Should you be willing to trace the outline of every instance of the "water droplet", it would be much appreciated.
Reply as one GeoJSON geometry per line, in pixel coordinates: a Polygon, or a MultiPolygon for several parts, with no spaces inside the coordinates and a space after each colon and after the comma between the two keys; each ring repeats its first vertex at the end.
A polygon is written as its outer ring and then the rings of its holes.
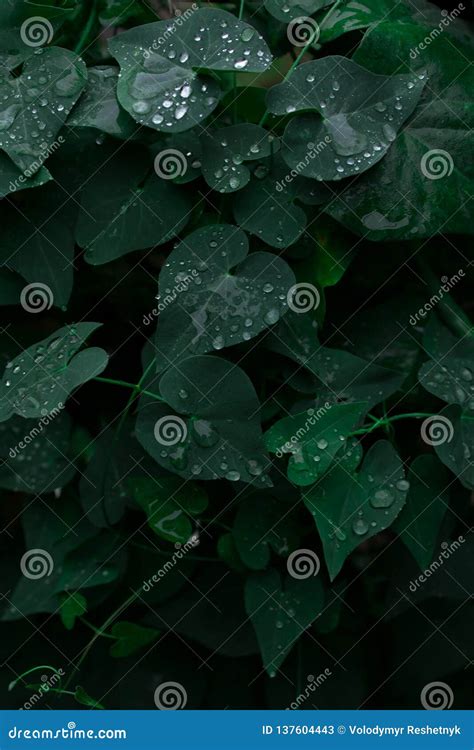
{"type": "Polygon", "coordinates": [[[370,499],[371,505],[376,508],[386,508],[391,506],[394,500],[394,497],[392,493],[385,489],[378,489],[375,493],[370,499]]]}
{"type": "Polygon", "coordinates": [[[367,522],[363,518],[359,518],[354,520],[352,526],[354,533],[360,536],[365,535],[367,532],[369,527],[367,522]]]}

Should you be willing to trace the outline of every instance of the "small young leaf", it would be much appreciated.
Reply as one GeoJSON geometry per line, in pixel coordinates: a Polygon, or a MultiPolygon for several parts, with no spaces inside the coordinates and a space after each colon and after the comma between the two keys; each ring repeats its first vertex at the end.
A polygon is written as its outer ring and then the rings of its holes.
{"type": "Polygon", "coordinates": [[[136,501],[143,509],[147,516],[150,528],[160,537],[174,543],[185,544],[193,534],[194,524],[192,517],[200,514],[205,510],[208,504],[207,492],[200,485],[188,482],[184,483],[179,478],[172,476],[161,476],[156,478],[144,477],[129,481],[136,501]]]}
{"type": "Polygon", "coordinates": [[[156,640],[160,634],[159,631],[126,621],[121,621],[112,625],[111,634],[117,641],[110,647],[110,655],[116,658],[127,657],[156,640]]]}
{"type": "Polygon", "coordinates": [[[87,600],[81,593],[77,592],[69,594],[65,594],[60,606],[59,614],[64,625],[67,630],[72,630],[74,627],[76,619],[87,612],[87,600]]]}

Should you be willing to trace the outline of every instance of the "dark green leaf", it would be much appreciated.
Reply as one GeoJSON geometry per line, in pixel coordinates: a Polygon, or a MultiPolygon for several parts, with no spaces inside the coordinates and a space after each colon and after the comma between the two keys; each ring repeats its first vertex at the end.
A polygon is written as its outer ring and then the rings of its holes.
{"type": "Polygon", "coordinates": [[[334,467],[319,483],[305,492],[303,499],[308,509],[313,516],[323,544],[325,558],[331,580],[337,576],[349,554],[363,542],[391,525],[405,504],[408,487],[402,463],[399,456],[388,441],[379,441],[370,448],[366,455],[361,469],[358,474],[350,474],[339,466],[334,467]]]}
{"type": "Polygon", "coordinates": [[[92,347],[79,352],[86,340],[100,324],[94,323],[79,323],[58,330],[45,339],[30,347],[7,363],[0,387],[0,421],[5,421],[14,413],[26,418],[37,418],[49,416],[60,409],[75,388],[101,373],[107,365],[108,359],[106,352],[99,348],[92,347]]]}

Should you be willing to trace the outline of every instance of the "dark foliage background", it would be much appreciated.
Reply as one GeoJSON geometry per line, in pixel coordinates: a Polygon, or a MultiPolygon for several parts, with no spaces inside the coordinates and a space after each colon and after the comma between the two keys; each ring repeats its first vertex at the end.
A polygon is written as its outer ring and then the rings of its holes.
{"type": "Polygon", "coordinates": [[[0,8],[0,302],[4,316],[0,336],[0,459],[1,515],[0,688],[2,708],[160,708],[167,698],[183,708],[418,708],[440,697],[447,707],[472,708],[474,376],[472,242],[472,7],[414,0],[357,3],[316,0],[198,4],[107,0],[45,0],[42,5],[12,0],[0,8]],[[213,9],[230,13],[238,26],[228,60],[212,47],[221,27],[208,20],[213,9]],[[153,56],[165,45],[194,50],[196,33],[212,51],[200,61],[157,62],[153,56]],[[176,121],[166,130],[165,89],[189,72],[173,102],[176,121]],[[156,437],[158,420],[170,420],[181,435],[174,443],[156,437]],[[31,17],[40,16],[44,45],[31,36],[31,17]],[[297,78],[299,65],[315,65],[313,79],[297,78]],[[172,151],[171,176],[159,155],[172,151]],[[155,109],[144,111],[136,86],[155,109]],[[177,106],[189,100],[190,109],[176,118],[177,106]],[[329,145],[308,156],[329,132],[329,145]],[[157,73],[167,82],[155,90],[157,73]],[[192,81],[192,97],[181,95],[192,81]]]}

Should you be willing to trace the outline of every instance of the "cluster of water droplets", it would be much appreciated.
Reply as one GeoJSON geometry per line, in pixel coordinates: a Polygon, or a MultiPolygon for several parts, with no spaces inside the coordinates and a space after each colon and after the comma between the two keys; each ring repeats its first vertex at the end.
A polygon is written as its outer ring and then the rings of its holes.
{"type": "Polygon", "coordinates": [[[55,408],[64,401],[68,394],[66,368],[68,363],[82,343],[72,326],[66,335],[51,338],[48,342],[27,350],[6,365],[3,382],[5,396],[0,405],[0,409],[4,411],[6,403],[11,412],[15,412],[24,416],[46,416],[55,408]]]}
{"type": "MultiPolygon", "coordinates": [[[[244,187],[248,182],[250,178],[250,173],[247,167],[242,164],[246,161],[258,160],[262,156],[268,155],[268,147],[275,139],[272,134],[265,134],[264,140],[252,142],[248,147],[239,148],[234,144],[223,137],[218,141],[220,147],[226,150],[223,153],[219,151],[217,157],[219,163],[212,173],[213,180],[211,186],[219,192],[223,193],[236,191],[244,187]]],[[[210,156],[216,158],[216,154],[210,156]]]]}
{"type": "Polygon", "coordinates": [[[449,403],[455,402],[471,411],[474,411],[474,377],[473,370],[469,367],[462,364],[455,368],[451,366],[449,369],[442,365],[435,368],[431,365],[428,371],[428,378],[425,383],[438,395],[445,401],[449,403]]]}
{"type": "MultiPolygon", "coordinates": [[[[171,295],[178,284],[187,278],[192,278],[197,271],[192,283],[179,296],[178,303],[188,311],[194,330],[189,346],[189,354],[205,353],[213,349],[217,351],[234,344],[249,340],[267,327],[277,323],[287,307],[286,282],[278,268],[271,266],[272,281],[265,281],[265,273],[257,279],[239,275],[239,266],[233,274],[224,269],[232,262],[225,244],[216,230],[209,230],[207,261],[199,261],[194,265],[188,261],[169,259],[162,272],[166,274],[166,286],[160,289],[159,300],[166,300],[167,295],[171,295]]],[[[173,314],[171,304],[165,312],[173,314]]]]}
{"type": "MultiPolygon", "coordinates": [[[[265,485],[269,482],[264,475],[265,465],[261,458],[245,458],[221,437],[218,427],[213,421],[193,416],[190,420],[186,441],[167,449],[160,450],[160,457],[170,462],[172,468],[180,472],[190,469],[190,474],[198,478],[204,473],[206,478],[215,479],[224,478],[232,482],[243,481],[257,481],[265,485]]],[[[183,387],[178,394],[185,408],[189,393],[183,387]]]]}
{"type": "MultiPolygon", "coordinates": [[[[318,137],[315,133],[315,123],[304,127],[296,129],[296,136],[300,142],[307,139],[306,147],[309,154],[315,147],[314,140],[322,142],[323,129],[330,138],[329,148],[321,147],[319,152],[310,162],[307,174],[320,181],[327,179],[338,180],[366,170],[380,159],[397,137],[397,130],[405,118],[404,110],[412,107],[411,96],[407,99],[405,107],[403,95],[397,95],[386,100],[380,100],[370,106],[366,106],[352,114],[337,110],[337,97],[342,85],[336,78],[332,79],[330,92],[315,105],[322,117],[318,137]],[[332,155],[332,170],[329,165],[330,159],[332,155]],[[321,166],[318,173],[318,162],[321,166]]],[[[406,85],[407,92],[413,91],[418,83],[426,78],[426,73],[422,72],[417,75],[417,80],[408,80],[406,85]]],[[[306,83],[317,83],[315,73],[308,73],[305,79],[306,83]]],[[[287,104],[286,114],[294,113],[298,108],[293,104],[287,104]]],[[[298,162],[302,156],[298,149],[298,162]]]]}
{"type": "Polygon", "coordinates": [[[42,152],[46,152],[73,106],[85,83],[84,78],[73,63],[64,66],[64,60],[60,69],[56,60],[52,58],[53,65],[47,55],[53,52],[40,49],[34,52],[34,65],[28,62],[21,76],[4,80],[0,88],[0,143],[10,152],[17,155],[24,163],[26,156],[35,157],[39,164],[46,159],[48,155],[41,156],[42,152]],[[41,55],[45,55],[45,61],[41,60],[41,55]]]}

